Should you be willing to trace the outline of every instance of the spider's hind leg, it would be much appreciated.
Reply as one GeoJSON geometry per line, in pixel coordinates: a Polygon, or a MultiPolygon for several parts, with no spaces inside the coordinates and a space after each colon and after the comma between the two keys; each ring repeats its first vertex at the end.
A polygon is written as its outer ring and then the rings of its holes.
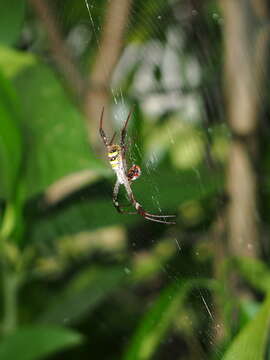
{"type": "Polygon", "coordinates": [[[173,215],[160,215],[152,214],[144,210],[144,209],[135,199],[133,195],[131,196],[131,200],[138,214],[145,218],[146,219],[151,221],[156,222],[167,224],[176,224],[176,222],[174,220],[170,221],[166,220],[169,218],[174,218],[177,216],[173,215]]]}
{"type": "Polygon", "coordinates": [[[118,182],[120,181],[116,181],[113,191],[113,204],[117,211],[122,214],[135,214],[138,212],[130,212],[123,209],[130,206],[132,206],[132,204],[124,205],[120,205],[118,201],[118,197],[120,185],[122,185],[118,182]]]}
{"type": "Polygon", "coordinates": [[[169,218],[174,218],[177,216],[173,215],[160,215],[152,214],[146,211],[140,206],[141,207],[136,208],[138,213],[146,219],[152,221],[167,224],[171,224],[173,225],[177,223],[174,220],[170,221],[166,220],[169,218]]]}

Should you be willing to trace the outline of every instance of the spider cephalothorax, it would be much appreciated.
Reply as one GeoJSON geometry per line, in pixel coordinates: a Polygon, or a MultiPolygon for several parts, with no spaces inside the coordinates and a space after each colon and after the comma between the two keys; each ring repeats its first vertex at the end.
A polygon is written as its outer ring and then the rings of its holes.
{"type": "Polygon", "coordinates": [[[132,165],[132,167],[128,170],[127,177],[130,182],[136,180],[141,174],[141,170],[139,166],[137,165],[132,165]]]}
{"type": "Polygon", "coordinates": [[[126,131],[129,120],[131,116],[131,110],[121,131],[120,145],[113,143],[116,133],[115,133],[109,142],[108,139],[103,129],[103,119],[104,109],[103,107],[100,119],[100,126],[99,131],[102,139],[107,149],[108,157],[110,163],[117,176],[117,180],[114,187],[113,194],[113,203],[119,213],[135,214],[133,213],[124,211],[123,206],[119,206],[118,199],[119,188],[121,184],[125,187],[129,200],[136,210],[136,212],[145,218],[152,221],[157,222],[168,224],[175,224],[175,221],[168,221],[167,218],[172,218],[176,215],[156,215],[145,211],[135,198],[132,191],[131,186],[132,182],[138,178],[141,174],[141,170],[138,165],[134,165],[128,170],[127,168],[125,154],[127,149],[126,142],[126,131]]]}

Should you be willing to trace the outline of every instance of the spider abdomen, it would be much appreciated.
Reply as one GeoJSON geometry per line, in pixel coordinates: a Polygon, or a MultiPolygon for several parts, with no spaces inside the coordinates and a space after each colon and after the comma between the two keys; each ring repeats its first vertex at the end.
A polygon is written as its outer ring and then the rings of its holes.
{"type": "Polygon", "coordinates": [[[109,149],[108,156],[112,169],[114,170],[121,185],[122,184],[123,184],[125,180],[124,181],[125,175],[125,170],[121,153],[121,149],[119,145],[112,145],[109,149]]]}
{"type": "Polygon", "coordinates": [[[118,168],[119,168],[121,161],[121,157],[120,152],[121,150],[119,146],[117,145],[112,145],[109,150],[108,155],[109,160],[111,165],[114,171],[115,170],[118,168]]]}

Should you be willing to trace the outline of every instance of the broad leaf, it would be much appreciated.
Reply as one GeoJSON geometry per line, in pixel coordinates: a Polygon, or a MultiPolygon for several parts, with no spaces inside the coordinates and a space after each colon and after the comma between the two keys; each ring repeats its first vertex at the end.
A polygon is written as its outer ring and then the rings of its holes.
{"type": "Polygon", "coordinates": [[[27,193],[28,198],[42,192],[58,180],[66,176],[87,170],[95,177],[105,173],[106,168],[91,150],[88,142],[85,121],[82,115],[65,92],[63,86],[49,67],[41,63],[33,56],[19,52],[9,50],[2,47],[0,51],[1,55],[0,64],[13,81],[20,98],[24,132],[27,146],[26,151],[27,156],[24,162],[27,193]]]}
{"type": "Polygon", "coordinates": [[[100,172],[103,168],[102,164],[91,151],[87,138],[87,134],[84,119],[73,104],[69,100],[62,87],[52,72],[45,65],[39,64],[27,69],[17,77],[16,82],[17,89],[20,94],[23,107],[28,144],[27,175],[28,195],[31,196],[43,191],[57,180],[67,175],[84,170],[90,170],[100,172]],[[27,96],[30,92],[31,97],[27,96]]]}
{"type": "Polygon", "coordinates": [[[15,333],[2,337],[0,344],[0,360],[12,360],[16,359],[25,360],[37,360],[56,352],[72,346],[78,345],[82,340],[81,335],[73,331],[61,327],[31,326],[19,328],[15,333]]]}
{"type": "MultiPolygon", "coordinates": [[[[112,195],[113,179],[111,182],[111,188],[96,185],[91,191],[91,187],[78,197],[71,202],[65,203],[64,207],[51,209],[45,216],[37,218],[33,225],[32,240],[44,242],[59,236],[70,235],[79,232],[117,224],[130,225],[139,222],[144,222],[147,227],[153,226],[157,228],[165,227],[163,225],[145,220],[138,214],[133,215],[119,214],[115,209],[112,203],[112,195]],[[95,196],[90,195],[94,192],[95,196]]],[[[142,175],[136,184],[133,185],[134,194],[146,210],[155,213],[175,213],[179,205],[191,200],[200,200],[208,196],[216,194],[218,192],[222,182],[221,175],[209,176],[209,172],[205,171],[200,171],[200,177],[193,171],[189,171],[176,173],[167,169],[166,173],[161,169],[157,169],[154,173],[142,175]]],[[[128,204],[127,199],[123,195],[122,200],[124,204],[128,204]]],[[[131,211],[132,207],[128,207],[131,211]]]]}
{"type": "Polygon", "coordinates": [[[82,317],[87,315],[92,310],[103,300],[125,281],[125,274],[123,269],[113,267],[101,269],[97,269],[92,267],[82,271],[74,277],[56,297],[56,300],[48,304],[48,307],[38,320],[43,323],[53,323],[57,324],[66,323],[73,323],[79,321],[82,317]]]}
{"type": "Polygon", "coordinates": [[[224,356],[223,360],[263,360],[265,355],[270,322],[270,294],[261,307],[261,308],[253,320],[249,322],[247,326],[240,332],[233,342],[224,356]]]}

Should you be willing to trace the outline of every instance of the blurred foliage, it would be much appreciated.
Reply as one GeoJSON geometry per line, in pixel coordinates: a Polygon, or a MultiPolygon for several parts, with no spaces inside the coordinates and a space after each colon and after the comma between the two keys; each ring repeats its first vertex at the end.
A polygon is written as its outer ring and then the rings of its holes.
{"type": "Polygon", "coordinates": [[[60,349],[79,344],[82,340],[80,335],[70,330],[54,327],[44,327],[32,325],[31,327],[22,327],[17,331],[10,335],[4,336],[0,346],[0,355],[2,359],[11,359],[20,356],[20,359],[25,360],[31,360],[43,357],[60,349]]]}
{"type": "MultiPolygon", "coordinates": [[[[137,198],[151,212],[178,213],[177,226],[169,226],[148,222],[138,215],[120,215],[112,206],[111,195],[114,178],[107,164],[95,154],[88,142],[85,117],[52,59],[45,30],[31,7],[24,1],[2,1],[0,19],[0,171],[1,311],[0,360],[64,359],[87,358],[137,360],[156,359],[263,359],[268,347],[270,270],[265,259],[226,258],[218,265],[220,276],[216,275],[214,230],[218,214],[223,215],[226,202],[224,195],[224,171],[231,137],[224,121],[224,106],[221,93],[222,50],[221,46],[222,16],[215,1],[198,2],[141,0],[134,2],[124,43],[124,49],[115,71],[111,109],[116,127],[120,127],[131,103],[136,105],[129,131],[129,157],[131,163],[138,162],[144,174],[132,187],[137,198]],[[255,296],[242,302],[230,293],[228,281],[235,273],[241,278],[240,288],[252,288],[255,296]],[[223,327],[223,336],[218,340],[217,329],[223,327]]],[[[84,1],[48,1],[58,22],[65,42],[70,48],[85,79],[97,52],[107,1],[90,1],[91,22],[84,1]]],[[[270,202],[267,184],[263,207],[268,210],[270,202]]],[[[262,158],[263,165],[269,174],[269,164],[262,158]]],[[[269,144],[264,158],[269,159],[269,144]]],[[[122,202],[127,203],[125,195],[121,194],[122,202]]],[[[270,215],[265,211],[262,221],[270,215]]],[[[264,233],[269,233],[265,224],[264,233]]]]}

